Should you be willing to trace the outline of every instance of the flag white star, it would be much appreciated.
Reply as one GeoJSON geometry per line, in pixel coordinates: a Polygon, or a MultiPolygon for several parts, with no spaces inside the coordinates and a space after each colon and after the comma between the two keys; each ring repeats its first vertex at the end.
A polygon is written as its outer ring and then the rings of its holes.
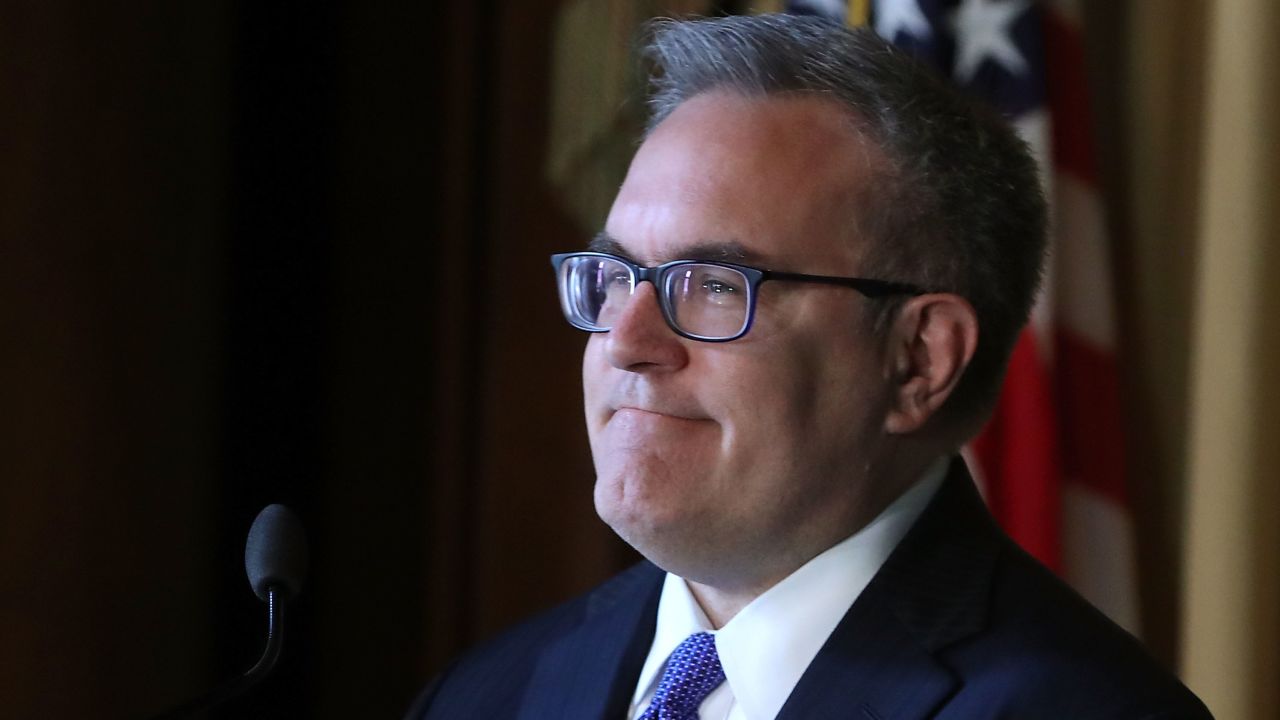
{"type": "Polygon", "coordinates": [[[880,0],[875,7],[874,24],[877,34],[890,42],[894,42],[898,32],[904,32],[913,37],[926,40],[931,34],[931,25],[919,6],[918,0],[880,0]]]}
{"type": "Polygon", "coordinates": [[[1019,75],[1028,72],[1028,64],[1011,37],[1012,24],[1031,6],[1032,0],[963,0],[962,5],[953,13],[952,22],[957,42],[957,57],[954,70],[955,79],[962,84],[970,81],[985,59],[989,59],[1001,65],[1012,74],[1019,75]]]}

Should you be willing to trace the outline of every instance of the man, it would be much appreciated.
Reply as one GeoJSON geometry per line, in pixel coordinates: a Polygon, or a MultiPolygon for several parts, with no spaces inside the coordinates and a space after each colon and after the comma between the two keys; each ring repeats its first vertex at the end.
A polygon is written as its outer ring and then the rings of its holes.
{"type": "Polygon", "coordinates": [[[874,36],[803,18],[760,16],[658,25],[648,52],[657,66],[649,132],[590,251],[554,257],[563,312],[571,323],[590,332],[583,364],[586,420],[596,469],[595,504],[602,519],[649,560],[589,594],[516,628],[457,662],[422,695],[411,718],[1204,718],[1204,706],[1124,634],[1013,545],[990,520],[955,450],[980,427],[993,402],[1011,346],[1029,311],[1043,263],[1045,211],[1032,158],[1006,126],[972,107],[874,36]]]}

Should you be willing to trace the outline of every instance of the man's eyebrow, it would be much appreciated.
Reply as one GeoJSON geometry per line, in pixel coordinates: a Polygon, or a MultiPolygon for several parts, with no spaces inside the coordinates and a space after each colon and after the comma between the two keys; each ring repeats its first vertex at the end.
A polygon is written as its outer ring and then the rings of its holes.
{"type": "Polygon", "coordinates": [[[599,231],[590,242],[587,249],[590,251],[610,254],[630,259],[633,259],[619,242],[605,231],[599,231]]]}
{"type": "MultiPolygon", "coordinates": [[[[681,259],[690,260],[707,260],[740,263],[751,263],[760,261],[760,256],[750,251],[736,241],[703,241],[677,248],[671,256],[658,259],[659,262],[681,259]]],[[[606,232],[601,230],[589,243],[588,250],[616,255],[635,261],[636,259],[620,242],[606,232]]]]}

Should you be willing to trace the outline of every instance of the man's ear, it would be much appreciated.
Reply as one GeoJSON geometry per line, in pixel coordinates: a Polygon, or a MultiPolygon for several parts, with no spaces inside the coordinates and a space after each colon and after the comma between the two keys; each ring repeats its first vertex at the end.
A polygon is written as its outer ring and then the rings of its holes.
{"type": "Polygon", "coordinates": [[[885,431],[896,434],[909,433],[920,429],[943,405],[959,382],[977,346],[979,329],[975,311],[965,299],[955,294],[938,293],[918,296],[908,300],[898,312],[889,330],[889,340],[886,364],[894,395],[885,423],[885,431]]]}

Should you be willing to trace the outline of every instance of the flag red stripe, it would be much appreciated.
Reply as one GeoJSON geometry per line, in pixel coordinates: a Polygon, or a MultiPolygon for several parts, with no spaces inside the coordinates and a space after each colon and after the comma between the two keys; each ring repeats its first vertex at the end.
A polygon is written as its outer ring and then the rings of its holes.
{"type": "Polygon", "coordinates": [[[1059,326],[1056,333],[1055,361],[1060,368],[1056,374],[1063,456],[1067,477],[1104,495],[1122,507],[1128,508],[1128,494],[1125,481],[1124,427],[1117,368],[1114,356],[1059,326]]]}
{"type": "Polygon", "coordinates": [[[1046,86],[1053,131],[1053,160],[1055,172],[1071,174],[1092,186],[1098,184],[1098,170],[1092,135],[1092,116],[1086,76],[1086,62],[1080,30],[1050,5],[1045,5],[1042,16],[1046,57],[1046,86]]]}
{"type": "Polygon", "coordinates": [[[1033,333],[1024,329],[1014,348],[1003,388],[992,419],[972,444],[987,482],[987,501],[995,517],[1016,542],[1055,572],[1061,570],[1060,528],[1061,524],[1061,482],[1056,422],[1051,383],[1033,333]]]}

